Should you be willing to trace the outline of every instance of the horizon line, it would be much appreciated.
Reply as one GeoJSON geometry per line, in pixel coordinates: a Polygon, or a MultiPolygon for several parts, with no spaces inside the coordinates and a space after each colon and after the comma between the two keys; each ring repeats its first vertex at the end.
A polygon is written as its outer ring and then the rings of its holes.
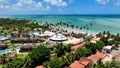
{"type": "Polygon", "coordinates": [[[14,16],[21,15],[120,15],[120,14],[3,14],[5,15],[0,15],[1,16],[11,16],[14,15],[12,16],[16,15],[14,16]]]}

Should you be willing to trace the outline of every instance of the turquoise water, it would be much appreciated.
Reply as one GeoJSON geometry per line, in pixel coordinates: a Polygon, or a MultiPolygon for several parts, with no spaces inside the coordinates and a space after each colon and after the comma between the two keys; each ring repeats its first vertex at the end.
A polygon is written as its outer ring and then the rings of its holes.
{"type": "Polygon", "coordinates": [[[29,32],[29,35],[33,35],[35,33],[33,32],[29,32]]]}
{"type": "MultiPolygon", "coordinates": [[[[11,52],[13,52],[9,49],[5,49],[7,50],[0,50],[0,55],[3,54],[11,52]]],[[[16,50],[20,50],[20,48],[15,48],[16,50]]]]}
{"type": "Polygon", "coordinates": [[[0,36],[0,39],[5,38],[7,37],[4,36],[0,36]]]}
{"type": "Polygon", "coordinates": [[[14,15],[12,16],[0,16],[0,18],[14,18],[23,19],[27,19],[36,21],[40,23],[45,23],[47,21],[49,23],[56,23],[61,21],[66,22],[70,23],[68,22],[70,22],[75,25],[80,26],[85,26],[86,24],[93,23],[93,25],[88,27],[91,29],[88,31],[97,33],[103,31],[108,31],[108,30],[112,33],[114,34],[119,33],[120,33],[120,16],[118,15],[14,15]]]}

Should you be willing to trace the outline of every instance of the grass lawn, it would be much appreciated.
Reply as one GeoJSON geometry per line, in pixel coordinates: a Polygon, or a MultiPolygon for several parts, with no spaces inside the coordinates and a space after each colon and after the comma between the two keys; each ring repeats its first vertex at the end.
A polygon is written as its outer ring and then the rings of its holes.
{"type": "Polygon", "coordinates": [[[28,54],[17,54],[17,58],[23,58],[27,57],[28,54]]]}
{"type": "Polygon", "coordinates": [[[2,68],[2,65],[0,63],[0,68],[2,68]]]}

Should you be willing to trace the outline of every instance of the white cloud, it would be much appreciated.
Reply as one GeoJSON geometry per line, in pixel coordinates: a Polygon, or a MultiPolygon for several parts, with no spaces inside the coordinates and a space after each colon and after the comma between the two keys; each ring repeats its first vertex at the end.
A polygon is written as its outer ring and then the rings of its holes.
{"type": "Polygon", "coordinates": [[[17,3],[12,6],[14,8],[12,9],[18,10],[22,10],[20,9],[27,10],[29,10],[27,9],[32,10],[41,9],[42,7],[42,3],[40,2],[36,2],[33,0],[19,0],[17,3]]]}
{"type": "Polygon", "coordinates": [[[48,11],[50,8],[49,6],[46,7],[48,11]]]}
{"type": "Polygon", "coordinates": [[[110,0],[94,0],[99,4],[106,5],[109,1],[110,0]]]}
{"type": "Polygon", "coordinates": [[[0,0],[0,8],[9,8],[8,4],[6,0],[0,0]]]}
{"type": "Polygon", "coordinates": [[[44,2],[45,2],[52,5],[59,6],[57,7],[67,6],[67,2],[62,0],[44,0],[44,2]]]}
{"type": "Polygon", "coordinates": [[[69,3],[73,3],[75,1],[73,0],[69,0],[69,3]]]}
{"type": "Polygon", "coordinates": [[[120,5],[120,0],[116,0],[115,5],[120,5]]]}
{"type": "Polygon", "coordinates": [[[3,8],[1,9],[5,9],[9,11],[16,11],[20,12],[25,11],[33,11],[31,10],[36,11],[46,11],[51,10],[51,7],[55,6],[59,7],[59,9],[63,7],[67,6],[67,2],[69,2],[69,3],[74,1],[72,0],[67,1],[61,0],[37,0],[39,1],[33,0],[16,0],[16,2],[12,3],[11,4],[9,0],[0,0],[0,9],[3,8]]]}

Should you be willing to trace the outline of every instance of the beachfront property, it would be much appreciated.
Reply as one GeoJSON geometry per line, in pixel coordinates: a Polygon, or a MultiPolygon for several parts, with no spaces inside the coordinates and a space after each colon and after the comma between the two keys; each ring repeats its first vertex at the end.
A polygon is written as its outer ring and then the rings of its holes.
{"type": "Polygon", "coordinates": [[[0,0],[0,68],[120,68],[120,0],[0,0]]]}
{"type": "MultiPolygon", "coordinates": [[[[119,39],[120,35],[115,35],[111,34],[108,32],[95,34],[91,33],[87,33],[81,32],[81,28],[80,30],[71,29],[64,28],[66,29],[60,28],[56,28],[60,26],[52,26],[55,25],[55,24],[48,24],[48,23],[43,25],[35,23],[29,23],[28,25],[29,20],[23,20],[28,23],[20,23],[14,22],[20,25],[11,24],[13,23],[7,23],[15,26],[10,26],[11,29],[10,30],[9,29],[7,33],[1,30],[3,32],[1,33],[0,34],[0,58],[3,60],[0,60],[0,66],[3,66],[8,68],[16,66],[18,66],[18,68],[20,68],[24,66],[24,68],[29,68],[33,67],[38,68],[43,68],[48,67],[53,68],[56,64],[56,68],[58,66],[61,68],[87,68],[101,61],[104,63],[109,62],[115,61],[120,57],[117,55],[120,55],[119,50],[119,43],[116,43],[120,41],[119,39]],[[5,61],[3,61],[7,59],[9,60],[5,61]],[[20,64],[20,66],[17,65],[20,64]],[[17,61],[16,63],[14,62],[17,61]],[[4,56],[4,60],[3,58],[4,56]]],[[[62,22],[58,23],[55,23],[58,25],[58,24],[62,25],[62,22]]],[[[4,27],[4,28],[6,31],[8,27],[4,27]]],[[[63,24],[65,24],[70,25],[68,24],[63,22],[63,24]]],[[[4,24],[1,25],[5,26],[4,24]]]]}

